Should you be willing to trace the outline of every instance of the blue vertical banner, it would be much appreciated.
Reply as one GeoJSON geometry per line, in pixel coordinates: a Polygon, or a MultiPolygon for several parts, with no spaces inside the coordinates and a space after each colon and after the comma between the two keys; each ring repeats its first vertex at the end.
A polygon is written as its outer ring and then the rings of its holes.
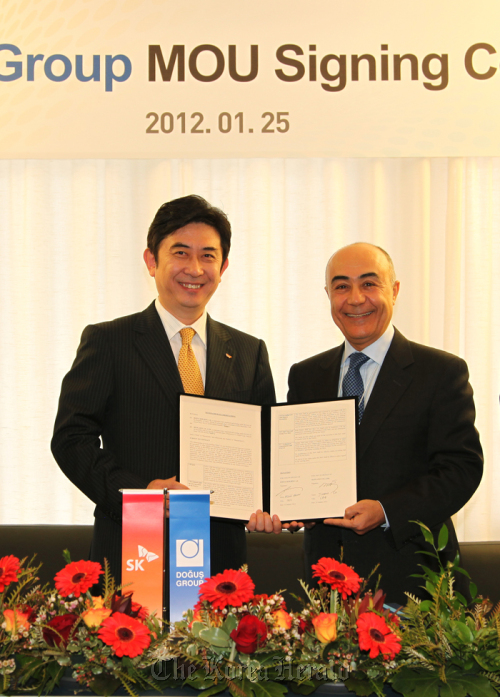
{"type": "Polygon", "coordinates": [[[210,575],[210,491],[169,490],[169,513],[170,523],[169,528],[170,568],[170,622],[183,620],[182,613],[197,604],[199,587],[210,575]]]}

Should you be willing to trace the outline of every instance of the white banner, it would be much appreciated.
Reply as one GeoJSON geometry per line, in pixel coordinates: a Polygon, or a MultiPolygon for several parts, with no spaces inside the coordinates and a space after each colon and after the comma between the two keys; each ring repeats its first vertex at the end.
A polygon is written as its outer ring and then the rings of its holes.
{"type": "Polygon", "coordinates": [[[26,2],[3,0],[0,12],[0,157],[101,158],[372,156],[500,156],[500,3],[496,0],[419,0],[310,0],[306,3],[289,0],[206,0],[75,0],[26,2]]]}

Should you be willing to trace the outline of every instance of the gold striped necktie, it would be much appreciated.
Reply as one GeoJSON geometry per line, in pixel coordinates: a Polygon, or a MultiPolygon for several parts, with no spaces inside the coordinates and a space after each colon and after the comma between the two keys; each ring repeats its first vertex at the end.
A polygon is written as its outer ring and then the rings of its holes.
{"type": "Polygon", "coordinates": [[[180,330],[182,345],[180,350],[178,362],[178,368],[185,392],[189,394],[193,394],[204,395],[204,390],[203,381],[198,363],[193,349],[191,343],[192,339],[196,332],[190,326],[180,330]]]}

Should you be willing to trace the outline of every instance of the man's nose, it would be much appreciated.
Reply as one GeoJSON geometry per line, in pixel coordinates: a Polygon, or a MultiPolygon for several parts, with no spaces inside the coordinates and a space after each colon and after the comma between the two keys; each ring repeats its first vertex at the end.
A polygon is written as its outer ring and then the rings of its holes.
{"type": "Polygon", "coordinates": [[[353,286],[351,289],[349,296],[349,303],[353,305],[358,305],[362,304],[365,300],[365,296],[364,292],[360,288],[353,286]]]}
{"type": "Polygon", "coordinates": [[[185,270],[190,276],[197,277],[203,274],[203,269],[201,264],[198,258],[194,257],[187,262],[185,270]]]}

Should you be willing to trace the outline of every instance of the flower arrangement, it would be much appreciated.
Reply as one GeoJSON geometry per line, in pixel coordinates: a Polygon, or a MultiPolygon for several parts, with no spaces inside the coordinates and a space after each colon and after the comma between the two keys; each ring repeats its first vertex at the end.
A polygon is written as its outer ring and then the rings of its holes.
{"type": "Polygon", "coordinates": [[[394,659],[401,649],[401,632],[398,619],[392,611],[383,607],[384,596],[382,591],[364,593],[365,583],[350,567],[333,559],[323,558],[312,568],[319,581],[319,589],[311,589],[302,583],[307,599],[301,612],[289,612],[281,592],[270,596],[254,594],[254,585],[244,566],[240,571],[228,570],[209,579],[199,588],[199,602],[158,646],[154,653],[158,660],[177,664],[165,672],[175,679],[181,665],[181,675],[191,687],[206,690],[205,695],[213,695],[228,688],[233,694],[259,697],[265,692],[272,695],[283,695],[289,687],[307,695],[323,682],[329,681],[351,683],[355,687],[363,681],[370,686],[369,694],[390,677],[396,666],[394,659]],[[265,681],[265,690],[259,685],[265,681]]]}
{"type": "Polygon", "coordinates": [[[50,693],[69,667],[80,687],[89,688],[100,695],[110,695],[122,684],[132,695],[139,689],[157,688],[146,667],[149,663],[148,653],[160,639],[162,632],[161,621],[149,615],[147,609],[134,602],[131,593],[120,593],[106,568],[104,572],[100,564],[88,561],[69,562],[55,577],[55,588],[40,588],[36,574],[40,568],[10,556],[0,559],[0,685],[2,690],[14,692],[28,690],[50,693]],[[90,590],[104,573],[104,594],[98,597],[92,596],[90,590]]]}
{"type": "Polygon", "coordinates": [[[11,556],[0,558],[0,691],[14,693],[25,691],[49,694],[68,671],[81,688],[90,688],[98,695],[110,695],[122,684],[131,696],[144,689],[159,690],[185,684],[204,692],[200,697],[209,697],[228,689],[234,697],[280,697],[289,689],[304,695],[311,694],[322,682],[342,682],[360,697],[374,693],[382,697],[387,686],[407,697],[495,697],[500,691],[500,605],[494,609],[489,601],[478,597],[474,584],[470,584],[471,603],[454,589],[454,575],[463,573],[458,560],[441,567],[438,554],[447,544],[447,528],[443,527],[435,544],[431,531],[420,524],[438,572],[423,566],[421,578],[430,598],[422,601],[409,595],[407,605],[397,611],[385,605],[383,590],[366,591],[367,582],[342,561],[323,557],[312,568],[319,587],[311,588],[303,583],[302,611],[289,611],[281,590],[273,595],[255,594],[255,587],[246,567],[214,575],[200,586],[198,604],[185,612],[185,618],[169,628],[132,599],[132,593],[118,589],[108,570],[93,562],[70,562],[56,575],[54,588],[38,586],[37,565],[11,556]],[[103,594],[92,597],[90,590],[102,576],[103,594]]]}

